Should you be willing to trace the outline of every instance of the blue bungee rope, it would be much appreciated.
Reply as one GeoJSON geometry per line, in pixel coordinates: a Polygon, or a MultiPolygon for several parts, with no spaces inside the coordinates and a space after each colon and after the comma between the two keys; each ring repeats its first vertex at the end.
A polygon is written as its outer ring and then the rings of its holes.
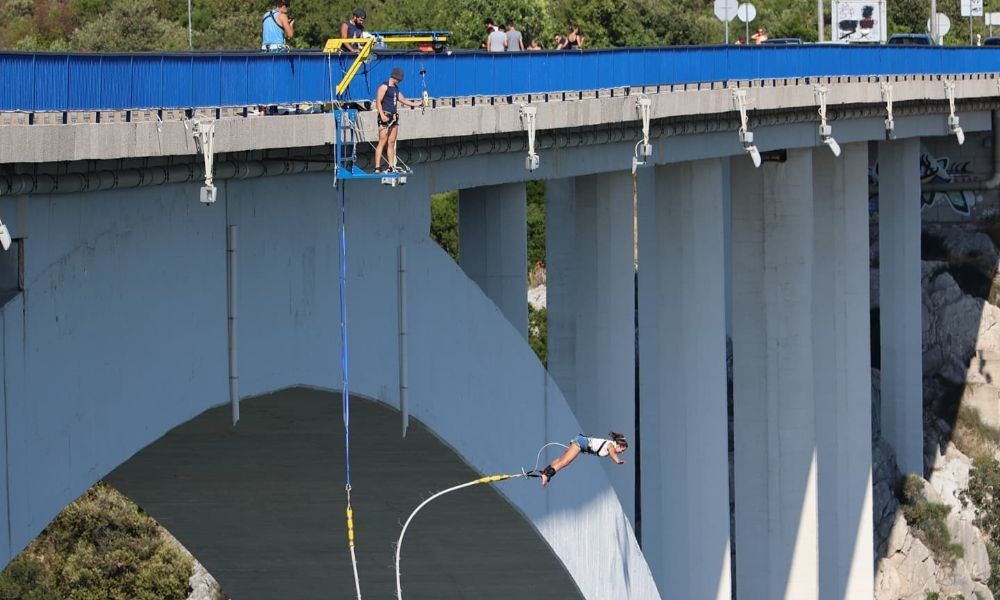
{"type": "Polygon", "coordinates": [[[345,439],[345,488],[347,499],[346,515],[349,547],[351,556],[357,596],[358,600],[362,599],[354,541],[354,533],[353,510],[351,504],[350,429],[350,420],[349,361],[347,300],[347,251],[346,228],[346,182],[340,182],[341,192],[339,218],[340,264],[339,283],[341,349],[342,393],[343,416],[345,439]]]}

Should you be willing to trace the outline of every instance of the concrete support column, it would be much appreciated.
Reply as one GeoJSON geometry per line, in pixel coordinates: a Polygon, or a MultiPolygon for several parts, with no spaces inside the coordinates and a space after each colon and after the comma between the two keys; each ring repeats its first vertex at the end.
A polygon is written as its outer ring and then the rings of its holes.
{"type": "Polygon", "coordinates": [[[923,474],[922,393],[921,249],[920,178],[920,143],[918,138],[879,143],[879,210],[880,316],[881,368],[881,419],[883,435],[895,450],[898,466],[905,473],[923,474]]]}
{"type": "Polygon", "coordinates": [[[467,189],[459,191],[459,262],[462,269],[489,297],[517,330],[527,339],[527,231],[526,192],[524,182],[467,189]]]}
{"type": "MultiPolygon", "coordinates": [[[[634,440],[635,362],[633,236],[633,185],[631,173],[624,172],[580,177],[574,182],[550,182],[546,183],[547,209],[547,292],[550,334],[549,357],[550,369],[586,434],[603,437],[611,430],[621,431],[634,440]]],[[[603,460],[603,465],[629,518],[634,521],[634,469],[603,460]]]]}
{"type": "Polygon", "coordinates": [[[545,181],[546,219],[546,273],[547,343],[548,371],[572,407],[576,394],[576,266],[576,187],[574,178],[545,181]]]}
{"type": "Polygon", "coordinates": [[[758,170],[743,156],[732,161],[732,207],[734,391],[736,567],[737,597],[748,598],[811,600],[818,598],[818,533],[813,368],[812,303],[814,238],[813,211],[812,150],[788,150],[786,162],[767,162],[758,170]]]}
{"type": "Polygon", "coordinates": [[[871,464],[871,412],[869,300],[868,143],[846,144],[838,159],[825,147],[814,150],[815,267],[814,271],[813,324],[817,455],[819,499],[820,599],[868,598],[874,587],[871,464]]]}
{"type": "Polygon", "coordinates": [[[725,310],[724,176],[721,159],[667,165],[656,169],[656,194],[641,199],[639,227],[639,320],[641,416],[643,469],[642,474],[643,550],[660,590],[668,597],[715,600],[729,600],[731,594],[725,310]]]}

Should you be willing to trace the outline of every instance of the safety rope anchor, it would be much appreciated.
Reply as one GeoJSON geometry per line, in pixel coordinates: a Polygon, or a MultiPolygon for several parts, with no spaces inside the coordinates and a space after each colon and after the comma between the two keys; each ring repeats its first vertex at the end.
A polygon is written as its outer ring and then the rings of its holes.
{"type": "Polygon", "coordinates": [[[749,102],[746,91],[733,86],[732,93],[734,106],[740,115],[740,127],[738,132],[739,140],[744,150],[750,157],[755,167],[759,168],[761,164],[761,156],[759,151],[754,142],[754,133],[748,129],[748,108],[749,102]]]}
{"type": "Polygon", "coordinates": [[[639,166],[645,166],[653,153],[653,149],[650,140],[651,100],[647,95],[641,94],[636,100],[636,108],[642,122],[642,139],[637,143],[632,161],[632,173],[635,174],[639,166]]]}
{"type": "Polygon", "coordinates": [[[885,120],[885,134],[887,140],[892,140],[896,138],[894,127],[893,104],[893,84],[886,82],[880,83],[881,96],[886,105],[887,116],[885,120]]]}
{"type": "Polygon", "coordinates": [[[198,148],[204,157],[205,177],[205,184],[200,191],[200,201],[205,204],[213,204],[217,198],[217,189],[214,185],[214,141],[215,121],[210,119],[197,119],[193,121],[191,130],[198,148]]]}
{"type": "Polygon", "coordinates": [[[965,136],[960,124],[960,119],[955,113],[955,82],[947,80],[944,82],[945,92],[949,102],[950,113],[947,121],[950,133],[955,135],[959,145],[963,145],[965,140],[965,136]]]}
{"type": "Polygon", "coordinates": [[[536,121],[537,107],[531,106],[527,104],[521,104],[519,114],[522,122],[522,126],[527,130],[528,136],[528,154],[525,161],[525,168],[529,171],[533,171],[539,168],[540,164],[540,159],[535,150],[536,128],[536,121]]]}
{"type": "Polygon", "coordinates": [[[827,97],[829,90],[827,87],[820,85],[814,85],[814,96],[816,97],[819,107],[818,111],[821,122],[818,131],[819,137],[821,142],[829,147],[835,157],[839,157],[842,149],[832,135],[832,128],[827,121],[827,97]]]}

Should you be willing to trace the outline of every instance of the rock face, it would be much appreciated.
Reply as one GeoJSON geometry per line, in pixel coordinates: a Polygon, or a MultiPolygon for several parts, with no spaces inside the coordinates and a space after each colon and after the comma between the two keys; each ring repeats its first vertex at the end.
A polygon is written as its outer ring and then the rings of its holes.
{"type": "MultiPolygon", "coordinates": [[[[925,600],[928,593],[938,593],[941,599],[952,597],[994,599],[987,586],[991,571],[983,535],[975,525],[975,509],[963,505],[959,494],[968,487],[972,461],[951,443],[952,425],[930,414],[925,415],[925,469],[924,496],[930,501],[950,507],[946,522],[952,541],[962,546],[964,555],[950,566],[936,564],[932,552],[912,534],[894,492],[900,476],[891,450],[880,437],[878,371],[873,371],[873,477],[876,574],[874,597],[878,600],[925,600]]],[[[965,294],[950,272],[948,262],[926,261],[922,263],[923,362],[925,406],[932,407],[961,385],[961,405],[976,410],[984,424],[1000,429],[1000,309],[990,302],[965,294]]],[[[924,229],[938,238],[951,263],[974,264],[986,272],[996,267],[999,253],[988,236],[959,226],[935,225],[924,229]]],[[[872,308],[878,308],[878,272],[872,269],[872,308]]],[[[873,265],[877,265],[877,255],[873,253],[873,265]]]]}

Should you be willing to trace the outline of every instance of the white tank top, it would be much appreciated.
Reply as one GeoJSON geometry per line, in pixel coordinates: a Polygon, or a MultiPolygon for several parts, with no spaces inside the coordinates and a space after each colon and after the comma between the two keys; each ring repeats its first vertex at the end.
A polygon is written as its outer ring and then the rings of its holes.
{"type": "Polygon", "coordinates": [[[588,451],[601,457],[605,457],[609,455],[609,450],[613,442],[609,440],[600,438],[588,438],[589,444],[588,451]]]}

